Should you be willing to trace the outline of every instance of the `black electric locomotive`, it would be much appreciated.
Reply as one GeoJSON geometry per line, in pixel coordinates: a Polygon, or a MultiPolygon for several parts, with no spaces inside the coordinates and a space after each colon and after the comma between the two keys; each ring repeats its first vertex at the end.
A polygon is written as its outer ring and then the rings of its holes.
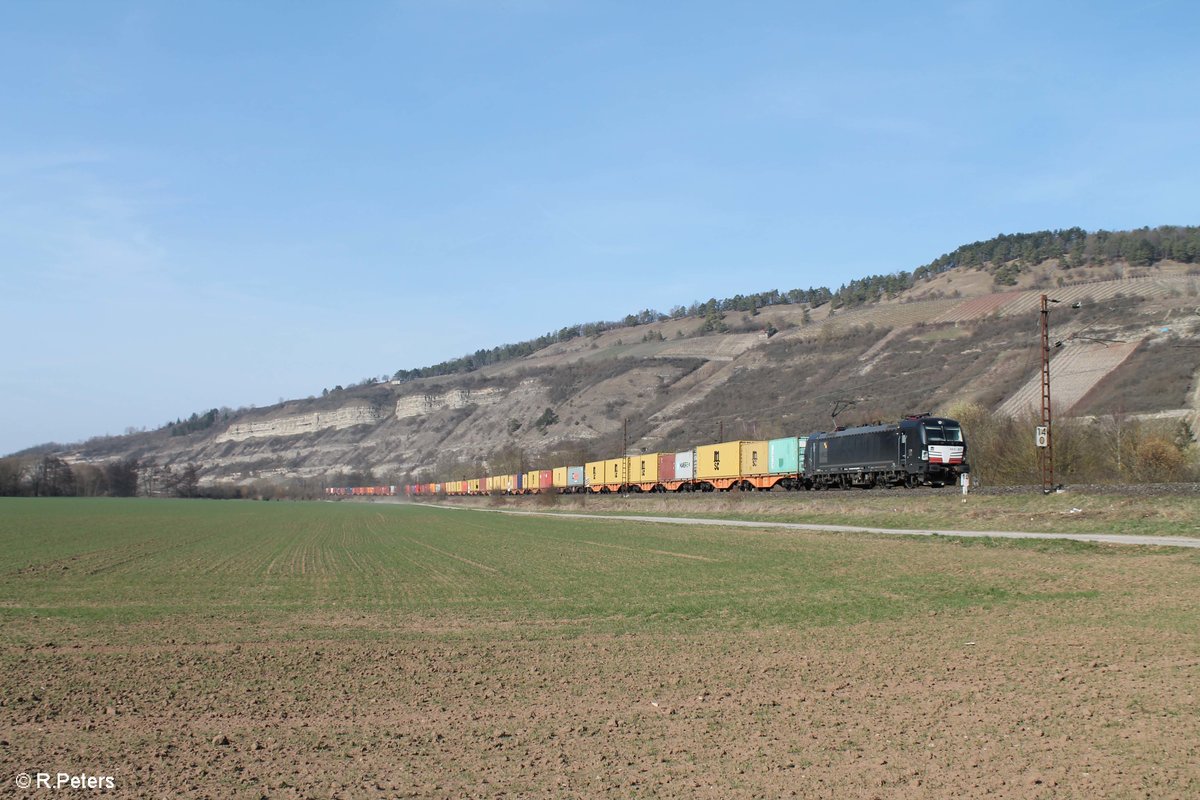
{"type": "Polygon", "coordinates": [[[962,474],[969,472],[965,440],[960,423],[955,420],[925,415],[909,416],[899,422],[858,427],[809,435],[804,456],[805,481],[814,489],[886,486],[939,486],[957,482],[962,474]]]}

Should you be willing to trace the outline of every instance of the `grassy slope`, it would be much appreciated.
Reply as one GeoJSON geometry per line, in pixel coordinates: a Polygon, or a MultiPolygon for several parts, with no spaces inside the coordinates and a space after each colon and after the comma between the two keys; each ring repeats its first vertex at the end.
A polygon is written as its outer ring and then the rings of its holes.
{"type": "Polygon", "coordinates": [[[637,495],[626,498],[606,496],[559,498],[550,506],[533,498],[490,498],[485,501],[454,501],[517,508],[610,514],[677,516],[849,525],[897,529],[928,528],[958,530],[1120,534],[1200,537],[1200,497],[1178,496],[1145,497],[1067,492],[1062,494],[970,495],[965,503],[957,492],[854,491],[755,494],[717,493],[678,497],[637,495]]]}

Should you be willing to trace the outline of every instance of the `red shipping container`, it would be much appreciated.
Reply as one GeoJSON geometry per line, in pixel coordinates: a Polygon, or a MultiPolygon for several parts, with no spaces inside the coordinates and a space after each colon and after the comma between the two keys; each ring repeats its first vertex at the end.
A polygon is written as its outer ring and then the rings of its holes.
{"type": "Polygon", "coordinates": [[[539,484],[538,488],[544,490],[553,488],[553,470],[539,470],[539,484]]]}
{"type": "Polygon", "coordinates": [[[660,453],[658,459],[658,477],[660,482],[675,481],[675,453],[660,453]]]}

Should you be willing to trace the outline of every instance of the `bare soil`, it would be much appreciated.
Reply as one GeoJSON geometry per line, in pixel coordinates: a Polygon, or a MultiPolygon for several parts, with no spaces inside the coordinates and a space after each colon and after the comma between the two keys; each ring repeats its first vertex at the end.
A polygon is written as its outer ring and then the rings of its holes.
{"type": "Polygon", "coordinates": [[[190,797],[1002,797],[1195,797],[1200,791],[1197,691],[1200,657],[1193,626],[1196,600],[1171,595],[1172,576],[1196,562],[1149,556],[1134,562],[1122,558],[1101,581],[1126,571],[1126,609],[1057,603],[1048,618],[1034,606],[969,611],[836,629],[723,632],[700,637],[481,630],[469,620],[449,624],[361,617],[324,621],[347,630],[372,630],[378,640],[216,641],[133,647],[46,644],[14,655],[19,674],[6,674],[0,720],[0,762],[6,783],[20,770],[115,775],[117,796],[190,797]],[[1148,610],[1161,611],[1161,626],[1140,625],[1148,610]]]}

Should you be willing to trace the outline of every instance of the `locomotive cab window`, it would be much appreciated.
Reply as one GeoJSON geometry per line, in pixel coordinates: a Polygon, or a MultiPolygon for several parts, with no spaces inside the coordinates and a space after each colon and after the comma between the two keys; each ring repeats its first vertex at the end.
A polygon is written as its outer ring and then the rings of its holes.
{"type": "Polygon", "coordinates": [[[946,421],[937,421],[935,422],[927,422],[923,425],[926,435],[927,444],[960,444],[964,441],[961,428],[957,423],[946,421]]]}

